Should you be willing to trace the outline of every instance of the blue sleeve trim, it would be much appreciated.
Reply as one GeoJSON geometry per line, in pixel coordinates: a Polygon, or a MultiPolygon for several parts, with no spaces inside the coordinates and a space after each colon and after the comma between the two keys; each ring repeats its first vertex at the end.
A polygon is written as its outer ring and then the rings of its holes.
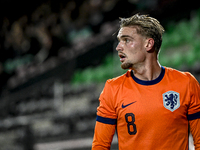
{"type": "Polygon", "coordinates": [[[199,119],[200,117],[200,112],[196,112],[198,113],[188,115],[188,120],[192,120],[199,119]]]}
{"type": "Polygon", "coordinates": [[[113,119],[101,117],[102,116],[97,116],[96,121],[103,123],[108,124],[114,125],[117,124],[117,119],[113,119]]]}

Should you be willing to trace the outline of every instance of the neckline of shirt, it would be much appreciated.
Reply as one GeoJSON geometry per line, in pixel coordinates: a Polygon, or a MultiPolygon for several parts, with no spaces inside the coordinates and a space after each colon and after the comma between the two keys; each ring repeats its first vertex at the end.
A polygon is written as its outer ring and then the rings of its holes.
{"type": "Polygon", "coordinates": [[[161,67],[161,72],[159,76],[155,79],[150,81],[146,81],[142,80],[139,79],[134,76],[133,70],[131,70],[131,75],[134,81],[139,84],[148,86],[149,85],[153,85],[159,83],[163,78],[165,73],[165,69],[162,65],[161,67]]]}

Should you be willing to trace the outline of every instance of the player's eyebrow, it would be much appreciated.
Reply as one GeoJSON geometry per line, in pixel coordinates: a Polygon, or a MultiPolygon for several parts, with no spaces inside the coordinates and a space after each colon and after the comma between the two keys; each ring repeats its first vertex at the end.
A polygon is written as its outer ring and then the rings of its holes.
{"type": "Polygon", "coordinates": [[[121,36],[117,36],[118,41],[119,40],[125,38],[129,38],[133,39],[133,37],[129,35],[123,35],[121,36]]]}

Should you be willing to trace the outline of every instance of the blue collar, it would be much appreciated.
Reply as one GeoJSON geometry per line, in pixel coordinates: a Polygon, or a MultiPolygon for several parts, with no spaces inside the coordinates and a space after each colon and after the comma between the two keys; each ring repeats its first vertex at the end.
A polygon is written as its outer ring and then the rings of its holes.
{"type": "Polygon", "coordinates": [[[150,81],[146,81],[142,80],[139,79],[134,76],[133,70],[131,70],[131,75],[134,81],[139,84],[144,85],[153,85],[159,83],[163,78],[165,73],[165,69],[162,65],[161,68],[161,72],[159,76],[155,79],[150,81]]]}

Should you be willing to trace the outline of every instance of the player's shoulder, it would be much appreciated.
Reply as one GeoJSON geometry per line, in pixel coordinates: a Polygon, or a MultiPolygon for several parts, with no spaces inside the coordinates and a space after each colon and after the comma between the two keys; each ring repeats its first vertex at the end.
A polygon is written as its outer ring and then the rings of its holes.
{"type": "Polygon", "coordinates": [[[127,72],[119,76],[115,77],[111,79],[109,79],[108,78],[107,83],[113,86],[118,86],[122,84],[125,80],[131,78],[131,70],[128,70],[127,72]]]}
{"type": "Polygon", "coordinates": [[[187,81],[196,80],[194,76],[189,72],[186,72],[178,70],[173,68],[167,67],[165,67],[165,68],[167,75],[173,78],[175,78],[179,80],[187,81]]]}

